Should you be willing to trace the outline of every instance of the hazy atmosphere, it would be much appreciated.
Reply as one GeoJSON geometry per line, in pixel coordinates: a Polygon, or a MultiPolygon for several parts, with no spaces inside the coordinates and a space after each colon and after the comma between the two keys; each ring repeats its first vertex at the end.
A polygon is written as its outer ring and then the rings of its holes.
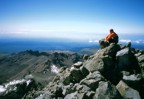
{"type": "Polygon", "coordinates": [[[144,13],[143,9],[144,1],[142,0],[0,0],[0,37],[3,38],[11,37],[24,38],[66,38],[75,39],[98,40],[103,37],[104,37],[109,33],[109,29],[112,28],[116,31],[115,32],[119,34],[121,39],[132,39],[139,35],[144,35],[144,13]],[[125,35],[130,35],[132,37],[130,38],[127,36],[127,38],[125,38],[125,35]]]}

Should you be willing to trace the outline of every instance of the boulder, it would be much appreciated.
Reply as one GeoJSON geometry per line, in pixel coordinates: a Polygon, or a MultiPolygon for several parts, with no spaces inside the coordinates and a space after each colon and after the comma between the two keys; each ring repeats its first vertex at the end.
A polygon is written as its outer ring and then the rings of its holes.
{"type": "Polygon", "coordinates": [[[63,89],[62,93],[65,97],[66,95],[72,93],[74,91],[72,90],[73,84],[71,82],[69,85],[65,86],[62,87],[62,91],[63,89]]]}
{"type": "Polygon", "coordinates": [[[141,99],[138,91],[130,87],[125,83],[122,81],[120,81],[117,86],[116,86],[121,95],[122,96],[127,99],[141,99]]]}
{"type": "Polygon", "coordinates": [[[101,81],[100,83],[99,81],[99,85],[98,88],[97,88],[94,96],[93,99],[122,99],[121,95],[120,94],[116,88],[115,86],[108,82],[101,81]]]}
{"type": "Polygon", "coordinates": [[[117,62],[117,67],[119,70],[120,71],[127,71],[130,67],[130,52],[129,48],[124,48],[126,49],[123,49],[117,52],[116,56],[117,62]]]}
{"type": "Polygon", "coordinates": [[[84,77],[81,71],[80,70],[80,69],[75,68],[73,69],[72,69],[70,73],[72,77],[72,82],[75,83],[79,83],[84,77]]]}
{"type": "Polygon", "coordinates": [[[77,99],[77,92],[73,92],[75,93],[71,93],[65,96],[64,99],[77,99]]]}
{"type": "Polygon", "coordinates": [[[138,58],[138,62],[141,63],[139,62],[144,62],[144,53],[142,56],[141,54],[138,58]]]}
{"type": "Polygon", "coordinates": [[[124,74],[123,79],[124,83],[125,83],[130,87],[138,91],[142,99],[144,98],[144,93],[143,95],[144,89],[144,85],[143,87],[144,83],[144,82],[141,74],[132,74],[127,76],[125,75],[124,74]]]}
{"type": "Polygon", "coordinates": [[[79,62],[81,61],[78,62],[72,65],[76,68],[78,68],[82,66],[83,64],[83,62],[79,62]]]}
{"type": "Polygon", "coordinates": [[[99,58],[100,59],[97,59],[93,58],[93,59],[87,62],[84,66],[85,67],[91,72],[98,71],[103,72],[104,70],[104,64],[103,60],[99,58]]]}
{"type": "Polygon", "coordinates": [[[90,72],[99,71],[102,73],[104,73],[106,71],[114,69],[115,65],[113,60],[110,56],[106,55],[107,56],[103,56],[98,58],[93,58],[93,59],[89,61],[84,64],[84,68],[85,66],[90,72]]]}
{"type": "Polygon", "coordinates": [[[21,79],[23,80],[15,80],[8,83],[4,84],[4,86],[0,86],[0,99],[20,99],[27,93],[29,93],[27,92],[33,89],[36,89],[36,85],[35,81],[31,79],[32,80],[21,79]]]}
{"type": "Polygon", "coordinates": [[[95,91],[96,89],[97,87],[98,89],[98,85],[100,81],[104,81],[105,80],[103,76],[97,71],[93,72],[95,73],[90,73],[85,79],[81,80],[80,84],[83,85],[85,85],[91,88],[91,90],[95,91]]]}
{"type": "Polygon", "coordinates": [[[83,66],[80,67],[80,71],[81,71],[83,76],[86,77],[89,73],[89,71],[83,66]]]}

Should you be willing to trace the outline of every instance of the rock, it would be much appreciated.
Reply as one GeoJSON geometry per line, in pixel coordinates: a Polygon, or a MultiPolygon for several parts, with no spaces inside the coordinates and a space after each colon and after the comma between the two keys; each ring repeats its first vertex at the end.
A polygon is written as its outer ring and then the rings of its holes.
{"type": "Polygon", "coordinates": [[[125,71],[121,71],[122,75],[125,76],[131,75],[130,74],[130,72],[125,71]]]}
{"type": "Polygon", "coordinates": [[[92,99],[95,93],[94,91],[88,91],[86,94],[86,99],[92,99]]]}
{"type": "Polygon", "coordinates": [[[88,60],[89,59],[89,55],[84,54],[86,55],[83,56],[83,60],[88,60]]]}
{"type": "Polygon", "coordinates": [[[80,67],[80,71],[81,71],[83,76],[86,77],[89,73],[89,71],[83,66],[80,67]]]}
{"type": "Polygon", "coordinates": [[[135,75],[134,73],[133,75],[129,75],[129,76],[124,75],[123,78],[124,80],[135,81],[140,81],[142,78],[143,77],[139,74],[135,75]]]}
{"type": "Polygon", "coordinates": [[[116,56],[117,60],[117,67],[119,70],[120,71],[127,71],[130,67],[130,53],[129,48],[124,48],[126,49],[123,49],[117,52],[116,56]]]}
{"type": "Polygon", "coordinates": [[[98,89],[98,85],[100,81],[104,81],[104,77],[97,71],[93,72],[95,73],[90,73],[85,79],[81,80],[80,84],[85,85],[91,88],[91,90],[95,91],[96,89],[97,87],[98,89]]]}
{"type": "Polygon", "coordinates": [[[116,66],[115,65],[112,58],[106,55],[106,56],[101,57],[97,58],[94,58],[83,65],[91,72],[98,71],[100,71],[101,73],[105,73],[104,72],[112,69],[116,66]]]}
{"type": "Polygon", "coordinates": [[[130,48],[131,48],[131,42],[128,42],[127,47],[130,48]]]}
{"type": "Polygon", "coordinates": [[[120,94],[114,85],[113,85],[108,82],[101,81],[100,83],[99,81],[99,86],[96,90],[96,92],[93,98],[94,99],[122,99],[121,95],[120,94]]]}
{"type": "Polygon", "coordinates": [[[81,61],[78,62],[72,65],[75,67],[78,68],[82,66],[83,64],[83,62],[79,62],[81,61]]]}
{"type": "Polygon", "coordinates": [[[122,81],[120,81],[117,86],[116,86],[118,90],[123,97],[127,99],[141,99],[138,91],[133,89],[134,88],[129,87],[127,84],[122,81]]]}
{"type": "Polygon", "coordinates": [[[119,46],[119,50],[120,48],[121,50],[127,47],[126,46],[126,45],[121,44],[117,45],[119,46]]]}
{"type": "Polygon", "coordinates": [[[67,74],[63,75],[63,79],[62,77],[63,83],[65,85],[67,85],[71,83],[73,78],[72,77],[71,73],[65,73],[67,74]]]}
{"type": "Polygon", "coordinates": [[[138,57],[143,53],[136,53],[135,56],[138,57]]]}
{"type": "Polygon", "coordinates": [[[1,85],[0,88],[0,99],[20,99],[27,93],[29,93],[27,92],[33,89],[36,89],[36,84],[34,80],[27,80],[23,79],[21,80],[15,80],[5,84],[3,87],[1,85]],[[6,90],[2,90],[2,88],[5,89],[6,90]]]}
{"type": "Polygon", "coordinates": [[[81,71],[79,70],[81,69],[75,69],[77,68],[73,69],[71,72],[72,80],[74,83],[79,83],[84,77],[81,71]]]}
{"type": "Polygon", "coordinates": [[[104,70],[104,63],[102,59],[93,59],[89,61],[84,65],[90,72],[99,71],[103,72],[104,70]]]}
{"type": "Polygon", "coordinates": [[[138,57],[138,62],[141,63],[139,62],[144,62],[144,54],[138,57]]]}
{"type": "Polygon", "coordinates": [[[144,82],[141,74],[132,74],[128,76],[124,75],[126,76],[123,76],[123,79],[124,83],[125,83],[130,87],[138,91],[142,99],[144,98],[144,93],[143,95],[144,89],[143,82],[144,84],[144,82]]]}
{"type": "Polygon", "coordinates": [[[91,88],[85,85],[83,85],[77,84],[76,88],[76,92],[77,91],[80,93],[84,93],[92,90],[91,89],[91,88]]]}
{"type": "MultiPolygon", "coordinates": [[[[52,97],[51,93],[43,93],[45,94],[41,94],[37,97],[34,99],[53,99],[53,95],[52,97]]],[[[28,97],[25,99],[31,99],[35,97],[33,97],[28,97]]]]}
{"type": "MultiPolygon", "coordinates": [[[[131,48],[124,45],[111,44],[105,48],[101,49],[100,49],[93,55],[88,58],[82,62],[80,61],[74,64],[70,67],[65,68],[61,68],[60,72],[59,72],[53,80],[45,87],[39,95],[41,94],[41,98],[50,98],[55,99],[53,98],[62,99],[60,98],[69,99],[128,99],[132,98],[133,99],[137,99],[144,98],[143,91],[144,93],[144,62],[143,55],[144,55],[142,51],[131,48]],[[117,89],[116,87],[117,84],[117,89]]],[[[34,92],[31,96],[35,96],[34,92]]]]}
{"type": "Polygon", "coordinates": [[[63,86],[62,90],[63,90],[62,94],[65,96],[68,94],[72,93],[74,91],[72,90],[73,84],[71,82],[69,85],[65,86],[63,86]]]}
{"type": "Polygon", "coordinates": [[[69,94],[64,97],[64,99],[77,99],[77,92],[76,92],[69,94]]]}

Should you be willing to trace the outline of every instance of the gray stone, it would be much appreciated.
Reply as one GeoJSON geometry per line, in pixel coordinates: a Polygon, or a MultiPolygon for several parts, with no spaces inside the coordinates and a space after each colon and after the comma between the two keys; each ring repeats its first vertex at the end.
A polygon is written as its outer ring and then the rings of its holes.
{"type": "Polygon", "coordinates": [[[91,73],[84,79],[79,83],[85,85],[89,87],[94,91],[96,90],[97,87],[98,89],[98,85],[100,81],[104,80],[103,75],[102,77],[98,71],[97,71],[93,73],[91,73]]]}
{"type": "Polygon", "coordinates": [[[88,91],[86,94],[86,98],[88,99],[92,99],[95,93],[94,91],[88,91]]]}
{"type": "Polygon", "coordinates": [[[69,82],[71,82],[73,78],[72,79],[71,73],[67,73],[64,75],[63,76],[62,81],[63,79],[63,84],[67,85],[71,83],[69,82]]]}
{"type": "Polygon", "coordinates": [[[69,85],[65,86],[62,87],[62,94],[65,96],[68,94],[72,93],[74,91],[72,90],[73,84],[71,82],[69,85]]]}
{"type": "Polygon", "coordinates": [[[77,93],[77,98],[80,99],[84,99],[86,97],[86,93],[77,93]]]}
{"type": "Polygon", "coordinates": [[[75,83],[77,83],[81,81],[84,77],[81,71],[79,70],[81,69],[77,69],[75,68],[71,70],[72,81],[75,83]]]}
{"type": "Polygon", "coordinates": [[[138,57],[143,53],[136,53],[135,56],[138,57]]]}
{"type": "Polygon", "coordinates": [[[134,88],[129,87],[127,84],[122,81],[120,81],[117,86],[116,86],[121,95],[122,96],[127,99],[141,99],[138,91],[133,89],[134,88]]]}
{"type": "Polygon", "coordinates": [[[115,86],[114,86],[108,82],[104,82],[102,80],[99,84],[99,86],[96,90],[96,92],[93,98],[94,99],[122,99],[122,98],[115,86]]]}
{"type": "Polygon", "coordinates": [[[83,62],[79,62],[81,61],[78,62],[72,65],[75,67],[78,68],[82,66],[83,64],[83,62]]]}
{"type": "Polygon", "coordinates": [[[104,63],[102,59],[98,58],[99,59],[93,59],[86,63],[85,66],[90,72],[98,71],[103,72],[104,70],[104,63]]]}
{"type": "Polygon", "coordinates": [[[75,92],[70,94],[69,94],[64,97],[64,99],[78,99],[77,96],[77,92],[75,92]]]}
{"type": "Polygon", "coordinates": [[[118,51],[116,55],[117,61],[117,67],[119,70],[120,71],[125,71],[126,70],[127,71],[129,69],[130,65],[130,53],[129,48],[125,48],[125,49],[118,51]]]}
{"type": "Polygon", "coordinates": [[[84,93],[92,90],[91,89],[91,88],[85,85],[78,85],[76,88],[76,90],[80,93],[84,93]]]}
{"type": "Polygon", "coordinates": [[[144,54],[138,57],[138,62],[141,63],[139,62],[144,62],[144,54]]]}
{"type": "Polygon", "coordinates": [[[139,74],[135,74],[137,75],[133,74],[128,76],[124,75],[123,78],[124,80],[135,81],[140,81],[142,78],[143,77],[139,74]]]}
{"type": "Polygon", "coordinates": [[[87,77],[86,76],[90,73],[89,72],[84,66],[81,66],[80,69],[81,73],[82,71],[83,76],[87,77]]]}
{"type": "Polygon", "coordinates": [[[84,67],[86,67],[90,72],[99,71],[102,73],[104,73],[106,71],[114,69],[115,65],[113,60],[110,56],[106,55],[107,56],[103,56],[98,58],[94,58],[86,63],[85,62],[84,67]]]}

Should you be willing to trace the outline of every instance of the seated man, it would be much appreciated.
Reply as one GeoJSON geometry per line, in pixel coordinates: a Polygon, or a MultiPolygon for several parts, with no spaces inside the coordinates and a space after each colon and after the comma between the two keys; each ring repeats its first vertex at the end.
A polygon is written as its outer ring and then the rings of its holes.
{"type": "Polygon", "coordinates": [[[110,34],[106,36],[106,38],[99,41],[100,45],[100,48],[104,48],[110,45],[110,43],[114,43],[117,44],[118,42],[119,37],[118,36],[114,31],[113,29],[110,29],[110,34]]]}

